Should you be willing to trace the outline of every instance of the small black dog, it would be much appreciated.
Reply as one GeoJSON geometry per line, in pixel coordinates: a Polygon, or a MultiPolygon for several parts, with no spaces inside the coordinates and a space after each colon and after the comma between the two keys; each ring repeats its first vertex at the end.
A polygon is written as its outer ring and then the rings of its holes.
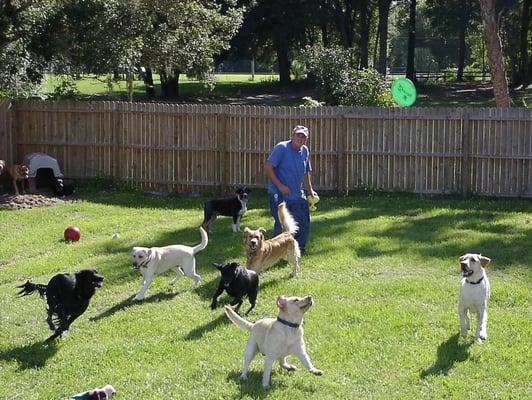
{"type": "Polygon", "coordinates": [[[73,274],[58,274],[51,278],[47,285],[41,284],[35,284],[28,281],[24,284],[18,287],[22,289],[17,293],[23,296],[32,294],[36,290],[42,297],[46,296],[48,307],[48,316],[47,321],[50,328],[54,333],[46,341],[50,341],[58,337],[64,332],[68,330],[73,321],[85,312],[96,289],[102,286],[104,278],[93,269],[85,269],[73,274]],[[55,322],[53,317],[55,315],[55,322]]]}
{"type": "Polygon", "coordinates": [[[215,309],[217,306],[217,298],[222,294],[224,290],[235,299],[230,303],[232,306],[237,305],[236,310],[239,309],[243,302],[243,297],[247,294],[251,306],[246,313],[246,315],[255,307],[259,284],[259,277],[256,272],[245,268],[236,263],[217,264],[213,262],[213,264],[221,273],[221,278],[217,289],[211,304],[211,309],[215,309]]]}
{"type": "Polygon", "coordinates": [[[233,218],[232,228],[234,233],[240,231],[240,221],[243,215],[247,210],[248,194],[252,191],[246,187],[236,189],[236,196],[223,198],[212,199],[204,203],[204,220],[201,226],[207,231],[209,231],[215,220],[218,215],[229,216],[233,218]]]}
{"type": "Polygon", "coordinates": [[[61,178],[54,178],[52,188],[54,195],[60,197],[72,195],[74,191],[72,185],[70,184],[65,183],[63,179],[61,178]]]}

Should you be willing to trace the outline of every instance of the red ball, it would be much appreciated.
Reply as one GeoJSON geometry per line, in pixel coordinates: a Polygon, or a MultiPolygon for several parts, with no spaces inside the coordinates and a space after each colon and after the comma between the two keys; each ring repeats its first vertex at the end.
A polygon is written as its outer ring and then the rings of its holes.
{"type": "Polygon", "coordinates": [[[65,229],[64,233],[64,237],[66,241],[79,241],[79,240],[81,236],[81,232],[79,228],[75,226],[70,226],[65,229]]]}

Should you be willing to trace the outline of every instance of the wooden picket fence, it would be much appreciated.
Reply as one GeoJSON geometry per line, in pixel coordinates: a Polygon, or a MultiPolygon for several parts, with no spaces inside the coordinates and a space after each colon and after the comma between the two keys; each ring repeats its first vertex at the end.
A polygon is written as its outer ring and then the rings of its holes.
{"type": "Polygon", "coordinates": [[[19,161],[28,153],[44,151],[58,160],[65,176],[73,178],[105,177],[138,184],[147,189],[175,191],[226,191],[235,186],[265,187],[264,162],[276,142],[289,139],[292,127],[298,123],[310,128],[309,146],[312,152],[313,182],[317,190],[343,193],[359,188],[434,194],[461,194],[470,193],[493,196],[532,197],[532,110],[521,108],[502,109],[486,108],[386,108],[319,107],[315,108],[106,102],[0,102],[0,158],[19,161]]]}

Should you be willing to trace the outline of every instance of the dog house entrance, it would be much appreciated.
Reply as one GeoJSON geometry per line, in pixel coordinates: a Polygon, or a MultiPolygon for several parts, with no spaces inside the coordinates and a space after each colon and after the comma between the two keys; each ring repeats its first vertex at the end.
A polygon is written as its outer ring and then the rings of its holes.
{"type": "Polygon", "coordinates": [[[28,190],[30,193],[34,193],[38,191],[38,189],[48,188],[53,190],[57,178],[62,178],[63,176],[56,159],[45,153],[32,153],[25,156],[23,162],[29,168],[28,181],[28,190]]]}

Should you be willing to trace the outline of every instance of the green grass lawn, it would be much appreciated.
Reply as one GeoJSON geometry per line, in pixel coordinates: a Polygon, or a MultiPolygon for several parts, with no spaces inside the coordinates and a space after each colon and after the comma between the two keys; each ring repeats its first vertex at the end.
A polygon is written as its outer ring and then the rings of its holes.
{"type": "MultiPolygon", "coordinates": [[[[213,91],[209,90],[204,83],[197,80],[187,78],[185,75],[181,75],[179,85],[180,97],[184,98],[191,97],[213,97],[230,96],[239,95],[247,93],[274,92],[279,90],[278,85],[278,75],[272,74],[256,74],[253,79],[251,74],[216,74],[216,85],[213,91]]],[[[100,76],[88,75],[74,81],[79,92],[79,97],[87,96],[94,97],[105,97],[127,99],[127,86],[124,80],[115,81],[109,86],[104,76],[100,76]]],[[[133,84],[134,99],[141,100],[146,98],[144,82],[140,80],[135,80],[133,84]]],[[[44,84],[44,92],[47,94],[53,93],[55,87],[60,83],[60,79],[53,76],[48,76],[44,84]]],[[[154,83],[157,97],[161,95],[160,80],[158,75],[154,75],[154,83]]]]}
{"type": "MultiPolygon", "coordinates": [[[[157,197],[135,192],[81,188],[78,201],[53,208],[0,212],[0,379],[0,399],[66,399],[72,394],[110,383],[119,391],[115,399],[229,399],[240,398],[299,399],[433,399],[438,398],[519,399],[532,397],[532,313],[530,308],[532,275],[532,203],[528,200],[425,198],[416,196],[356,194],[346,197],[323,197],[312,217],[312,237],[298,277],[290,279],[291,266],[280,264],[262,274],[257,307],[247,318],[253,321],[276,314],[276,295],[313,295],[316,303],[305,316],[306,347],[315,366],[325,372],[321,377],[310,375],[297,359],[290,359],[299,369],[289,374],[275,364],[269,392],[260,386],[264,359],[259,354],[252,363],[248,381],[238,381],[248,334],[229,323],[221,308],[211,311],[209,305],[220,275],[210,263],[234,260],[244,263],[242,236],[231,232],[229,218],[218,218],[206,249],[197,255],[198,272],[203,278],[197,287],[186,277],[170,287],[171,273],[156,278],[142,304],[131,300],[141,286],[140,274],[130,267],[132,245],[197,244],[204,197],[157,197]],[[105,277],[104,287],[98,290],[85,314],[75,322],[66,337],[48,345],[42,342],[50,334],[45,319],[45,302],[36,295],[18,299],[15,287],[29,278],[45,284],[57,272],[71,272],[95,266],[105,277]],[[489,338],[485,344],[474,343],[472,332],[466,340],[459,338],[457,307],[460,278],[458,257],[467,252],[479,252],[493,259],[488,269],[492,287],[488,328],[489,338]],[[61,241],[64,228],[71,223],[81,227],[82,240],[69,244],[61,241]],[[120,233],[119,240],[111,240],[114,233],[120,233]]],[[[264,193],[254,193],[242,226],[271,228],[272,222],[264,193]]],[[[230,300],[223,294],[220,305],[230,300]]]]}
{"type": "MultiPolygon", "coordinates": [[[[256,74],[253,80],[251,74],[216,74],[216,87],[211,91],[203,83],[193,79],[189,79],[184,75],[180,76],[179,91],[179,101],[186,102],[224,103],[230,101],[226,98],[241,98],[247,96],[256,96],[273,95],[279,97],[269,101],[267,105],[290,106],[297,106],[305,103],[303,96],[317,97],[305,81],[294,82],[288,87],[280,85],[278,75],[272,74],[256,74]]],[[[482,82],[470,83],[427,83],[419,82],[417,86],[418,96],[415,106],[420,107],[495,107],[495,102],[490,85],[482,82]]],[[[74,81],[79,92],[75,97],[80,99],[121,100],[128,100],[126,82],[122,80],[114,81],[109,87],[105,76],[88,75],[74,81]]],[[[511,96],[516,107],[532,107],[532,89],[524,91],[512,91],[511,96]]],[[[137,80],[133,84],[134,101],[140,101],[146,100],[145,87],[143,81],[137,80]]],[[[44,84],[44,93],[49,96],[60,83],[62,79],[53,76],[48,76],[44,84]]],[[[154,82],[157,98],[161,101],[161,92],[159,76],[154,74],[154,82]]],[[[398,76],[389,76],[390,81],[398,76]]],[[[239,103],[245,104],[245,99],[239,103]]]]}

